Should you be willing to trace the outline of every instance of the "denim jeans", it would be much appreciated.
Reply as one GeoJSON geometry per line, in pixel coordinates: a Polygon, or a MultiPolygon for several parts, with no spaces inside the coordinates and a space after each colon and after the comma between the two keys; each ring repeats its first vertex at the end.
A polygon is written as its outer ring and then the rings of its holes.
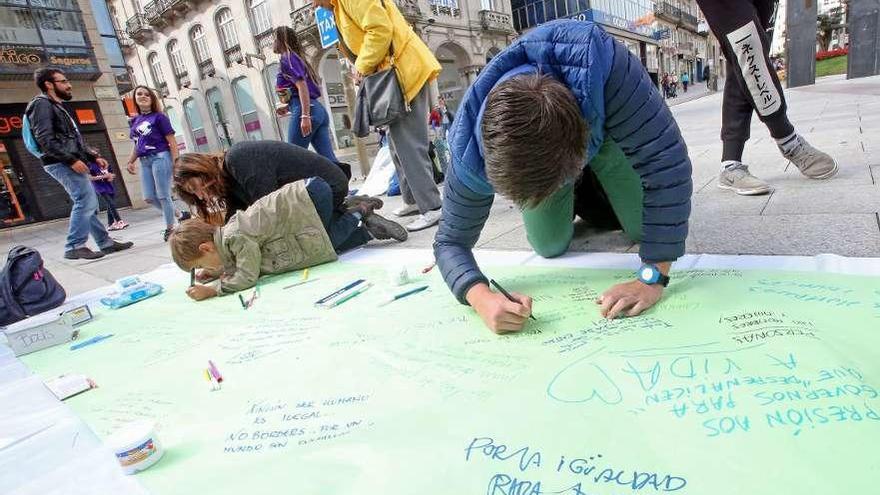
{"type": "Polygon", "coordinates": [[[334,209],[332,189],[322,178],[313,177],[307,180],[306,189],[327,232],[333,246],[337,253],[340,253],[367,243],[372,238],[364,226],[360,225],[360,219],[353,214],[340,212],[334,209]]]}
{"type": "Polygon", "coordinates": [[[142,168],[141,179],[144,199],[162,212],[166,226],[173,226],[175,222],[175,215],[172,200],[171,187],[173,168],[170,152],[166,151],[155,154],[139,157],[142,168]]]}
{"type": "Polygon", "coordinates": [[[98,211],[98,200],[88,174],[81,174],[74,171],[67,165],[59,163],[44,166],[45,171],[61,184],[73,202],[70,217],[69,229],[64,251],[68,251],[85,246],[90,233],[100,250],[110,246],[114,243],[104,226],[97,217],[98,211]]]}
{"type": "Polygon", "coordinates": [[[298,96],[294,95],[289,104],[290,118],[288,133],[288,142],[307,149],[310,143],[317,153],[334,162],[338,162],[333,149],[330,133],[330,119],[322,103],[313,99],[310,102],[310,111],[312,126],[312,132],[307,136],[303,136],[300,125],[303,112],[298,96]]]}

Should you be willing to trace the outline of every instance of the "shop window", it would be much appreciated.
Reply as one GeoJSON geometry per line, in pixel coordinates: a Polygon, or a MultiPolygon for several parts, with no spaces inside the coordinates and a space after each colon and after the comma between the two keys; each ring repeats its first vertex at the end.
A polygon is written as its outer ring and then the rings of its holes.
{"type": "Polygon", "coordinates": [[[222,147],[227,148],[233,144],[232,131],[229,126],[230,123],[223,104],[221,92],[215,87],[210,89],[206,92],[206,96],[209,108],[209,114],[217,132],[222,147]]]}
{"type": "Polygon", "coordinates": [[[197,105],[193,98],[187,98],[183,103],[184,113],[189,126],[194,143],[195,151],[200,152],[206,152],[209,150],[208,141],[202,118],[197,105]]]}
{"type": "Polygon", "coordinates": [[[261,123],[259,119],[251,85],[246,77],[242,77],[233,81],[232,87],[237,108],[241,116],[245,131],[248,140],[258,140],[262,139],[261,123]]]}

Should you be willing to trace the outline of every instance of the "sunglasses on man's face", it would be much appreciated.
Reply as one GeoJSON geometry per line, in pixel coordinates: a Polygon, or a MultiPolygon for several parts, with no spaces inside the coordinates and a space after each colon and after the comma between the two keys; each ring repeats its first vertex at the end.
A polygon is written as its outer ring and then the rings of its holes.
{"type": "Polygon", "coordinates": [[[70,81],[66,79],[61,79],[63,80],[53,80],[52,82],[53,84],[64,83],[69,83],[70,81]]]}

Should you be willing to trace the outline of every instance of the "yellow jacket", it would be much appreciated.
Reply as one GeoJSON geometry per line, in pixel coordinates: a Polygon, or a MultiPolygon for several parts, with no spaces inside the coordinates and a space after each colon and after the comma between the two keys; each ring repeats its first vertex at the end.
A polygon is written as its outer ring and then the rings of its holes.
{"type": "Polygon", "coordinates": [[[333,0],[333,13],[340,36],[356,58],[355,67],[360,73],[367,75],[390,67],[389,45],[393,41],[396,68],[408,102],[413,100],[426,83],[437,77],[441,70],[441,66],[429,49],[416,35],[397,8],[394,0],[384,0],[384,10],[379,0],[333,0]]]}

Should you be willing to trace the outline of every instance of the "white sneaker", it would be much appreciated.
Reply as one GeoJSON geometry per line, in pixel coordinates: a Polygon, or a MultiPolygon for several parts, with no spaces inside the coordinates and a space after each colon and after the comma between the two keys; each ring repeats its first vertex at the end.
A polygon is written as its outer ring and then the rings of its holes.
{"type": "Polygon", "coordinates": [[[422,230],[433,226],[437,224],[441,217],[441,209],[433,210],[420,215],[416,220],[406,225],[406,229],[411,232],[422,230]]]}
{"type": "Polygon", "coordinates": [[[403,206],[396,209],[391,212],[396,216],[401,217],[411,215],[419,212],[418,206],[414,204],[412,205],[404,204],[403,206]]]}

